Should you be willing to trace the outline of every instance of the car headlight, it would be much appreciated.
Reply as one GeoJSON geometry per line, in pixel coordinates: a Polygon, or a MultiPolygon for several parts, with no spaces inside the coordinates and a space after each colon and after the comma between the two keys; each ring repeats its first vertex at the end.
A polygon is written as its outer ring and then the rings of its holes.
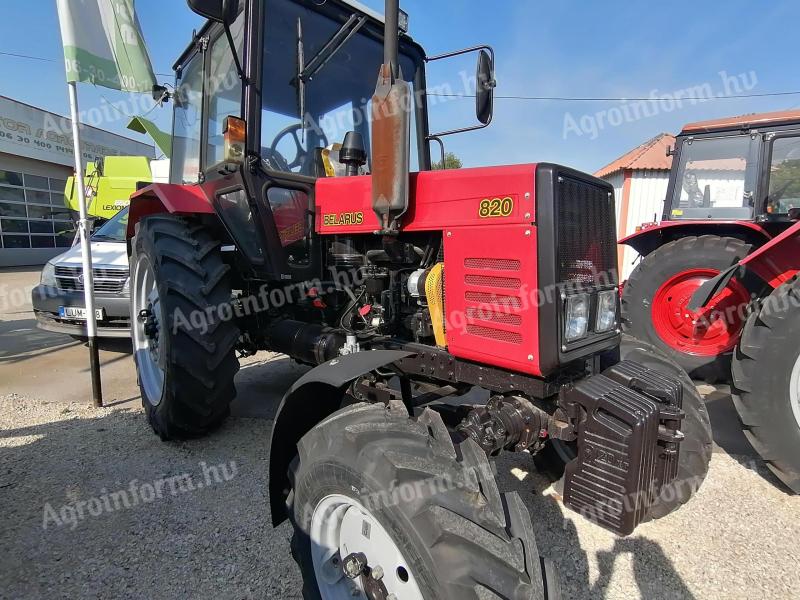
{"type": "Polygon", "coordinates": [[[611,331],[616,325],[617,315],[617,297],[618,293],[615,289],[598,293],[597,313],[595,327],[595,332],[600,333],[611,331]]]}
{"type": "Polygon", "coordinates": [[[56,287],[57,283],[55,276],[55,265],[49,261],[44,267],[42,271],[40,283],[45,286],[56,287]]]}
{"type": "Polygon", "coordinates": [[[589,297],[586,293],[567,297],[565,304],[566,308],[565,325],[565,341],[570,342],[575,341],[587,335],[588,331],[589,315],[589,297]]]}

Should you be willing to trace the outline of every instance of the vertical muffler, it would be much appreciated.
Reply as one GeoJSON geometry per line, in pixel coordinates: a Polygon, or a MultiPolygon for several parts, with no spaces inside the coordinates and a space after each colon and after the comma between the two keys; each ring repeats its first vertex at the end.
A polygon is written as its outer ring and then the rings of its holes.
{"type": "Polygon", "coordinates": [[[383,234],[396,234],[399,229],[398,219],[407,211],[409,200],[410,126],[413,103],[410,85],[404,80],[399,64],[399,0],[385,0],[384,64],[380,68],[375,92],[371,104],[372,126],[372,204],[383,234]]]}

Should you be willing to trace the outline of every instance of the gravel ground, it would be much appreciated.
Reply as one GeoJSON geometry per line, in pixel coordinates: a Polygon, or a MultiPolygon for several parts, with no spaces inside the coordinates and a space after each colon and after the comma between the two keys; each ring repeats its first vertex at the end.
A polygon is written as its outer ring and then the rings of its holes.
{"type": "MultiPolygon", "coordinates": [[[[271,528],[266,496],[269,419],[232,418],[212,437],[189,443],[161,443],[149,432],[139,409],[96,409],[9,395],[0,397],[0,485],[3,558],[0,570],[0,594],[4,598],[299,598],[299,580],[289,554],[289,527],[271,528]],[[62,506],[128,489],[132,481],[144,498],[146,485],[187,473],[199,489],[172,494],[166,485],[162,498],[112,512],[87,504],[82,517],[57,524],[62,506]],[[203,466],[226,466],[228,478],[206,478],[203,466]],[[91,516],[90,507],[103,514],[91,516]]],[[[519,491],[530,506],[541,550],[559,564],[567,598],[800,598],[800,549],[798,545],[800,498],[788,496],[756,465],[741,464],[725,453],[716,452],[707,484],[687,507],[664,520],[642,526],[631,538],[619,539],[577,516],[564,511],[548,481],[527,471],[529,464],[522,456],[511,455],[498,463],[501,486],[519,491]]]]}
{"type": "MultiPolygon", "coordinates": [[[[235,416],[209,438],[186,443],[162,443],[152,434],[143,417],[130,356],[121,345],[104,346],[101,355],[107,409],[89,408],[85,348],[65,336],[37,331],[26,299],[39,274],[37,270],[0,271],[0,599],[57,598],[190,598],[194,599],[299,598],[300,581],[289,551],[290,527],[271,528],[266,492],[269,433],[281,396],[304,371],[280,356],[260,355],[247,360],[237,378],[239,396],[232,407],[235,416]]],[[[705,388],[717,444],[708,479],[696,498],[680,511],[659,522],[642,525],[631,538],[617,538],[563,508],[549,481],[530,471],[525,455],[507,455],[497,463],[501,487],[520,492],[531,510],[540,550],[559,565],[566,599],[699,599],[800,598],[800,498],[787,495],[755,457],[740,433],[728,395],[705,388]]]]}

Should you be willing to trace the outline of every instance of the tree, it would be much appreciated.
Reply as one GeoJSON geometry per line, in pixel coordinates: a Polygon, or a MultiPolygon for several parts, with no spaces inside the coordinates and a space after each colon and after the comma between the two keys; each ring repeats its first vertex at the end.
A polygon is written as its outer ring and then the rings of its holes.
{"type": "MultiPolygon", "coordinates": [[[[447,152],[445,155],[444,168],[447,169],[458,169],[462,168],[463,164],[461,160],[458,156],[451,152],[447,152]]],[[[442,166],[441,162],[437,162],[433,164],[433,170],[441,170],[442,166]]]]}

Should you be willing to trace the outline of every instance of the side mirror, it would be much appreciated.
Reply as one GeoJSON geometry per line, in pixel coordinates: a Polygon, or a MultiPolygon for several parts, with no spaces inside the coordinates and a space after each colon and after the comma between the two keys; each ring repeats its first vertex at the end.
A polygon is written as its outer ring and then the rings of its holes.
{"type": "Polygon", "coordinates": [[[476,76],[477,85],[476,90],[476,114],[477,118],[483,125],[487,125],[491,122],[493,115],[494,90],[496,86],[496,82],[494,76],[494,62],[490,54],[485,50],[481,50],[478,57],[476,76]]]}
{"type": "Polygon", "coordinates": [[[479,52],[476,73],[476,115],[479,125],[445,131],[427,136],[427,141],[437,141],[441,143],[437,138],[480,129],[487,127],[492,122],[494,103],[494,91],[496,87],[494,51],[490,46],[483,45],[425,58],[425,62],[428,63],[475,52],[479,52]]]}
{"type": "Polygon", "coordinates": [[[235,19],[238,7],[238,0],[187,0],[189,6],[192,11],[212,21],[228,24],[232,23],[235,19]]]}

